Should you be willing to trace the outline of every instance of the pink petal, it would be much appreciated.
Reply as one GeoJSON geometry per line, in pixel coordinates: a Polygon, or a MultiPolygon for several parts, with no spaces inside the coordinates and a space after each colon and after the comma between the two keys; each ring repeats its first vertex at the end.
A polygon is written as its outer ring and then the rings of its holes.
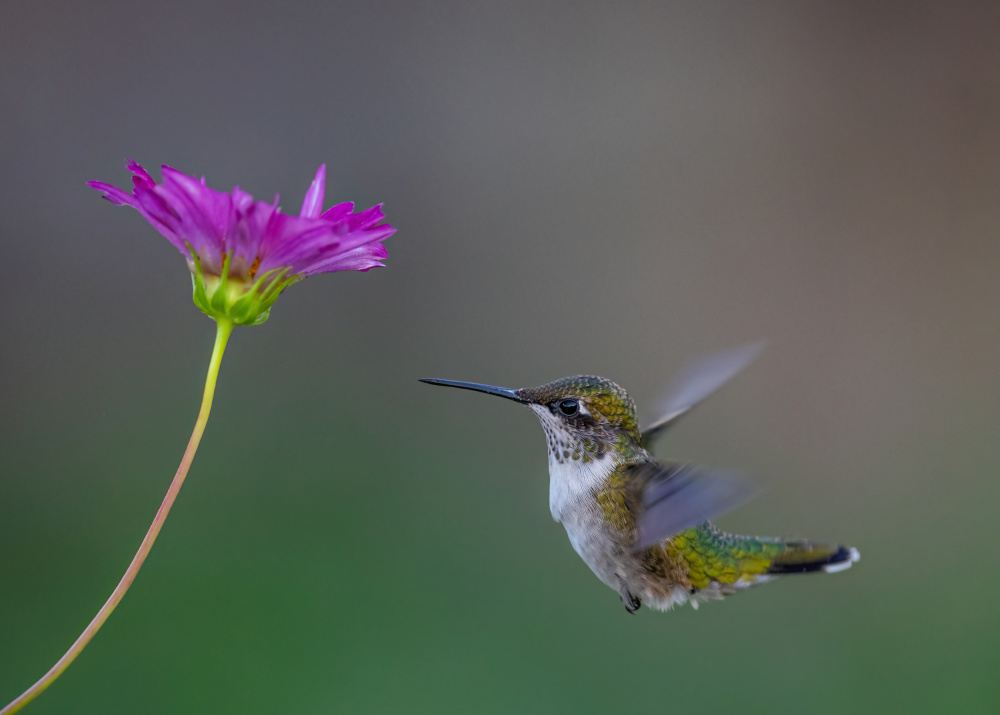
{"type": "Polygon", "coordinates": [[[336,205],[324,212],[321,217],[326,220],[333,221],[341,220],[345,217],[350,216],[354,207],[354,202],[345,202],[336,205]]]}
{"type": "Polygon", "coordinates": [[[145,169],[135,161],[127,158],[127,168],[134,174],[133,181],[133,186],[144,186],[148,188],[151,188],[155,186],[155,182],[145,169]]]}
{"type": "Polygon", "coordinates": [[[117,205],[124,206],[136,206],[132,195],[118,188],[106,183],[97,181],[87,181],[87,185],[99,191],[103,192],[103,198],[117,205]]]}
{"type": "Polygon", "coordinates": [[[372,243],[354,249],[334,257],[322,264],[318,264],[305,274],[312,275],[318,273],[348,270],[367,271],[374,267],[385,267],[381,260],[387,258],[388,250],[380,243],[372,243]]]}
{"type": "Polygon", "coordinates": [[[305,196],[300,213],[300,216],[308,218],[314,218],[319,216],[322,210],[325,189],[326,167],[323,163],[317,170],[315,177],[308,190],[305,196]]]}

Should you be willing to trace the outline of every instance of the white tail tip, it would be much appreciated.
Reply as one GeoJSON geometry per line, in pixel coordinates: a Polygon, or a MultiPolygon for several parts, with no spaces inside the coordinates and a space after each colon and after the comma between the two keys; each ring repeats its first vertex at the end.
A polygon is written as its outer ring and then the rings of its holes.
{"type": "Polygon", "coordinates": [[[850,559],[838,563],[830,564],[822,568],[825,573],[837,573],[848,569],[856,562],[860,560],[860,553],[855,547],[850,547],[850,559]]]}

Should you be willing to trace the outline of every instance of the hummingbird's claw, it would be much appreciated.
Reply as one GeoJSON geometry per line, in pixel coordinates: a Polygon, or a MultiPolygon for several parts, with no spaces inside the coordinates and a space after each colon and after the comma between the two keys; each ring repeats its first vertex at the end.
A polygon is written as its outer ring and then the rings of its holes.
{"type": "Polygon", "coordinates": [[[626,610],[630,614],[634,614],[641,606],[641,601],[629,591],[627,585],[620,575],[616,573],[615,575],[619,583],[619,593],[626,610]]]}

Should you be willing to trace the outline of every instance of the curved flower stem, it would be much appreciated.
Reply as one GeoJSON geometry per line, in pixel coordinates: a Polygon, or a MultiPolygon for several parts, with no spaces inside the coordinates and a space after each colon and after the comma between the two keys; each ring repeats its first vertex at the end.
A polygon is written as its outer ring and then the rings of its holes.
{"type": "Polygon", "coordinates": [[[139,549],[117,587],[84,631],[68,650],[43,677],[17,698],[0,711],[0,715],[9,715],[18,711],[34,699],[62,674],[95,635],[122,599],[132,583],[152,547],[184,481],[198,447],[210,414],[218,373],[225,348],[234,325],[230,320],[218,319],[216,339],[208,371],[201,408],[186,450],[165,497],[139,549]]]}

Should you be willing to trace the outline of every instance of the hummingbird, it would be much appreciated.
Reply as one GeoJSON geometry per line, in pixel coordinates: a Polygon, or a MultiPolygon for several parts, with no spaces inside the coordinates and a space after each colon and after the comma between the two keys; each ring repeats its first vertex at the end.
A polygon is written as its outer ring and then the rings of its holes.
{"type": "Polygon", "coordinates": [[[650,453],[654,441],[681,417],[743,369],[760,351],[764,343],[755,343],[712,355],[684,368],[672,382],[660,418],[640,430],[633,401],[624,389],[604,377],[581,375],[562,378],[541,386],[518,389],[428,377],[420,382],[482,392],[512,400],[528,407],[538,418],[546,435],[550,481],[549,506],[553,519],[563,525],[573,548],[601,581],[618,593],[628,613],[635,613],[643,604],[661,611],[686,603],[697,609],[701,602],[718,599],[783,575],[843,571],[861,558],[857,548],[800,540],[728,534],[708,521],[748,500],[754,490],[742,474],[683,463],[657,461],[650,453]]]}

